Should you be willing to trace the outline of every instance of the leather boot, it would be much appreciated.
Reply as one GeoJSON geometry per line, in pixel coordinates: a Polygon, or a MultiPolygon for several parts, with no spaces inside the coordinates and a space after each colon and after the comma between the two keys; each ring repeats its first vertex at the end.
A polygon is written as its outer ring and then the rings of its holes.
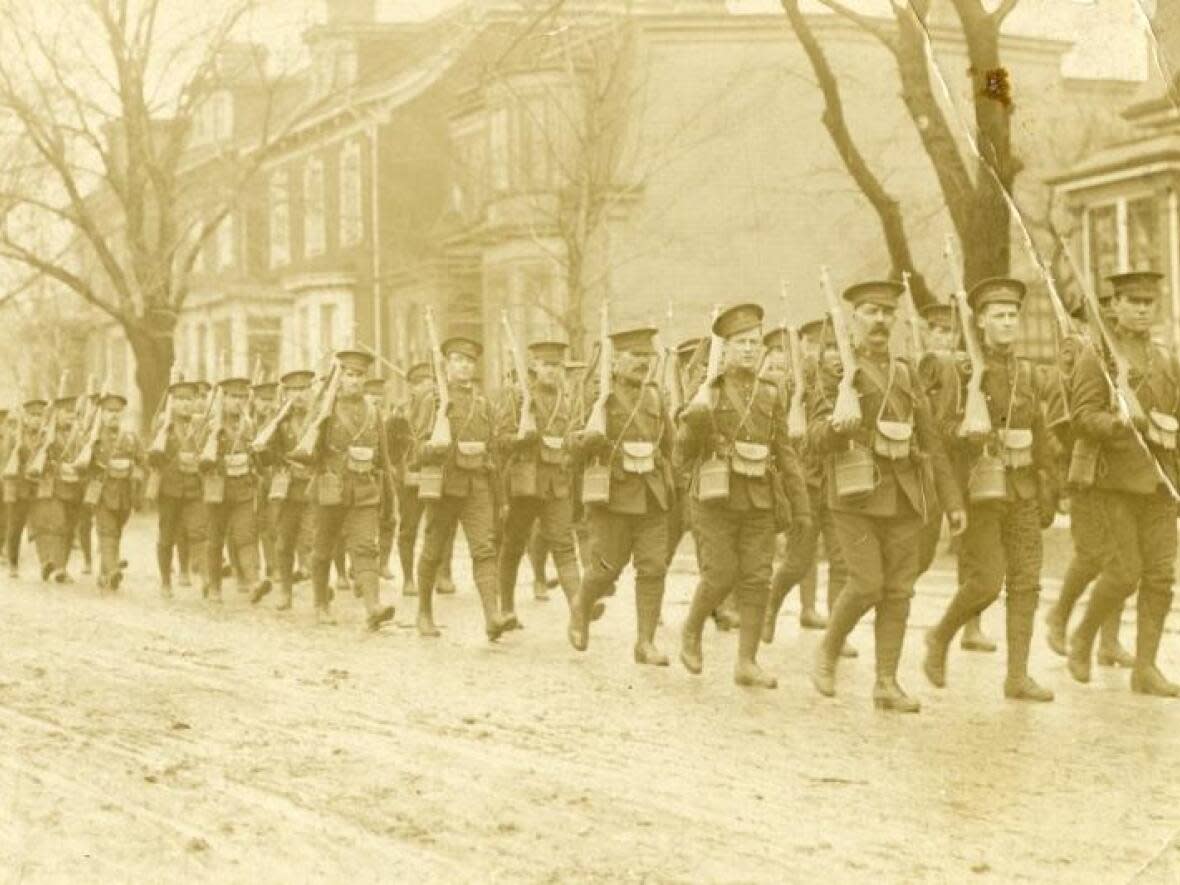
{"type": "Polygon", "coordinates": [[[771,580],[761,633],[761,641],[765,644],[772,644],[775,637],[776,626],[781,607],[790,589],[787,583],[787,576],[782,563],[776,563],[771,580]]]}
{"type": "Polygon", "coordinates": [[[700,580],[694,593],[688,614],[682,628],[680,658],[682,664],[689,673],[699,675],[703,669],[702,637],[705,622],[716,607],[719,592],[709,587],[704,581],[700,580]]]}
{"type": "Polygon", "coordinates": [[[499,596],[497,584],[497,567],[494,559],[474,563],[474,579],[483,610],[486,634],[489,641],[495,641],[505,632],[513,628],[515,616],[508,618],[501,614],[499,604],[499,596]]]}
{"type": "Polygon", "coordinates": [[[330,608],[329,583],[332,564],[331,560],[320,560],[313,557],[311,565],[311,580],[313,592],[313,597],[317,623],[324,624],[335,624],[330,608]]]}
{"type": "Polygon", "coordinates": [[[1091,678],[1091,666],[1094,641],[1101,624],[1122,605],[1122,597],[1114,597],[1101,578],[1091,593],[1084,616],[1069,639],[1067,663],[1070,674],[1077,682],[1088,683],[1091,678]]]}
{"type": "Polygon", "coordinates": [[[1094,576],[1091,570],[1083,567],[1081,560],[1075,555],[1071,560],[1065,574],[1059,597],[1046,615],[1046,639],[1050,648],[1056,653],[1062,656],[1067,656],[1067,629],[1072,612],[1077,602],[1094,576]]]}
{"type": "Polygon", "coordinates": [[[1104,620],[1100,628],[1098,648],[1096,657],[1098,665],[1102,667],[1119,667],[1132,668],[1135,664],[1135,657],[1123,647],[1119,640],[1119,631],[1121,624],[1122,612],[1121,608],[1104,620]]]}
{"type": "Polygon", "coordinates": [[[853,595],[848,593],[841,593],[836,599],[829,618],[828,625],[818,646],[811,676],[813,684],[819,693],[832,698],[835,694],[836,666],[848,635],[854,628],[869,606],[859,605],[853,595]]]}
{"type": "Polygon", "coordinates": [[[158,543],[156,547],[157,568],[161,585],[161,591],[165,598],[171,598],[172,569],[171,565],[172,553],[171,548],[167,548],[163,545],[158,543]]]}
{"type": "Polygon", "coordinates": [[[982,631],[981,614],[977,614],[964,625],[960,644],[962,649],[975,652],[992,653],[997,650],[997,643],[982,631]]]}
{"type": "Polygon", "coordinates": [[[1037,593],[1009,593],[1006,598],[1006,621],[1007,673],[1004,685],[1004,696],[1009,699],[1048,702],[1055,698],[1052,691],[1039,685],[1028,673],[1027,669],[1034,627],[1035,614],[1038,598],[1037,593]]]}
{"type": "Polygon", "coordinates": [[[519,557],[514,564],[502,549],[497,560],[497,581],[499,604],[500,611],[508,624],[507,630],[521,629],[522,625],[515,614],[515,593],[519,564],[519,557]]]}
{"type": "Polygon", "coordinates": [[[1161,592],[1141,587],[1138,603],[1135,667],[1131,675],[1131,688],[1133,692],[1158,697],[1180,697],[1180,686],[1167,679],[1158,668],[1156,661],[1167,615],[1170,609],[1173,595],[1171,591],[1161,592]]]}
{"type": "Polygon", "coordinates": [[[403,581],[402,596],[417,596],[417,588],[415,582],[415,574],[413,564],[413,552],[411,548],[408,555],[399,541],[399,559],[403,581]]]}
{"type": "Polygon", "coordinates": [[[292,589],[290,583],[284,582],[279,589],[279,601],[276,610],[281,611],[286,611],[292,609],[292,589]]]}
{"type": "Polygon", "coordinates": [[[421,561],[418,568],[419,583],[418,592],[418,610],[416,625],[419,636],[425,638],[438,638],[441,634],[434,622],[433,613],[434,584],[438,565],[421,561]]]}
{"type": "Polygon", "coordinates": [[[740,686],[772,689],[777,687],[777,680],[761,668],[756,661],[757,648],[761,640],[761,627],[764,619],[765,601],[757,598],[751,600],[743,598],[739,606],[740,622],[739,632],[738,655],[734,676],[735,683],[740,686]]]}
{"type": "Polygon", "coordinates": [[[947,659],[950,644],[954,636],[964,624],[977,613],[968,603],[965,594],[960,591],[955,594],[939,622],[927,632],[925,640],[926,652],[923,664],[923,671],[932,685],[939,688],[945,687],[947,659]]]}
{"type": "Polygon", "coordinates": [[[363,601],[367,612],[366,627],[371,632],[376,631],[385,623],[393,619],[395,612],[393,605],[382,605],[380,601],[378,573],[366,570],[357,575],[355,579],[356,584],[360,587],[363,601]]]}
{"type": "Polygon", "coordinates": [[[637,640],[634,650],[635,663],[663,667],[669,665],[669,658],[655,646],[655,636],[660,617],[665,587],[663,578],[649,578],[636,578],[636,602],[637,640]]]}
{"type": "Polygon", "coordinates": [[[582,583],[582,579],[576,555],[571,555],[567,562],[557,562],[556,567],[559,584],[567,601],[567,606],[572,606],[574,598],[582,583]]]}
{"type": "Polygon", "coordinates": [[[452,595],[456,593],[456,589],[451,572],[451,568],[448,562],[444,567],[439,570],[435,584],[435,592],[444,595],[452,595]]]}
{"type": "Polygon", "coordinates": [[[874,706],[880,710],[904,713],[918,713],[921,708],[920,702],[906,694],[897,681],[896,676],[902,652],[911,600],[907,599],[885,599],[877,604],[874,626],[876,659],[876,682],[873,693],[874,706]]]}
{"type": "Polygon", "coordinates": [[[801,602],[800,625],[803,629],[812,630],[821,630],[826,628],[828,619],[819,613],[817,605],[817,570],[814,563],[799,583],[801,602]]]}
{"type": "Polygon", "coordinates": [[[731,594],[720,601],[713,611],[712,615],[717,629],[723,633],[740,627],[740,617],[731,594]]]}

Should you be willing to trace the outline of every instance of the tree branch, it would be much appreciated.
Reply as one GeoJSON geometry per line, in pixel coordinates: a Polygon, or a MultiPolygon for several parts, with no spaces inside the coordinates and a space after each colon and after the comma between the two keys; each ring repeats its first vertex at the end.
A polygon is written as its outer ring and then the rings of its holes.
{"type": "Polygon", "coordinates": [[[854,23],[860,28],[877,39],[893,53],[897,52],[897,40],[884,25],[883,20],[855,11],[837,0],[819,0],[820,3],[836,14],[854,23]]]}

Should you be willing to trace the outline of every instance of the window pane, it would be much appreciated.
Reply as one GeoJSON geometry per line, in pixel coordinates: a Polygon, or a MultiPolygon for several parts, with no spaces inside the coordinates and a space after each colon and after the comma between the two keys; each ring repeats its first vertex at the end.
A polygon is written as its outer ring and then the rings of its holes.
{"type": "Polygon", "coordinates": [[[506,191],[509,187],[509,116],[507,108],[498,108],[491,114],[490,125],[489,146],[491,183],[493,191],[506,191]]]}
{"type": "Polygon", "coordinates": [[[1100,297],[1110,292],[1106,277],[1117,272],[1118,256],[1118,246],[1116,208],[1112,205],[1089,210],[1089,223],[1090,241],[1089,245],[1091,280],[1094,290],[1100,297]]]}
{"type": "Polygon", "coordinates": [[[314,159],[309,161],[305,169],[304,182],[305,254],[312,256],[323,253],[325,236],[323,163],[319,159],[314,159]]]}
{"type": "Polygon", "coordinates": [[[270,266],[275,267],[288,264],[290,256],[289,201],[288,175],[284,172],[277,172],[271,177],[270,186],[270,266]]]}
{"type": "Polygon", "coordinates": [[[281,318],[275,317],[248,316],[247,321],[247,334],[248,364],[252,374],[256,365],[261,361],[261,365],[268,378],[274,379],[279,369],[279,358],[281,339],[281,318]]]}
{"type": "Polygon", "coordinates": [[[340,238],[342,246],[350,246],[359,243],[362,237],[361,200],[361,186],[360,153],[359,144],[351,141],[341,153],[340,185],[340,238]]]}
{"type": "Polygon", "coordinates": [[[330,354],[336,350],[336,334],[335,330],[336,308],[335,304],[320,304],[320,346],[323,353],[330,354]]]}
{"type": "Polygon", "coordinates": [[[1129,270],[1136,271],[1150,270],[1155,271],[1161,270],[1159,252],[1159,218],[1155,199],[1151,196],[1130,201],[1127,205],[1128,225],[1128,250],[1129,270]]]}

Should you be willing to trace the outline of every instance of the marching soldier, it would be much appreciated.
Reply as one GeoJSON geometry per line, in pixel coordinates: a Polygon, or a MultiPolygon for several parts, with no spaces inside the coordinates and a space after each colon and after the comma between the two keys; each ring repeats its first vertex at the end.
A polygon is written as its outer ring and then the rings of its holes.
{"type": "MultiPolygon", "coordinates": [[[[436,577],[453,540],[456,527],[461,523],[471,553],[474,579],[482,606],[487,637],[493,642],[511,627],[511,620],[503,616],[499,609],[496,531],[497,507],[492,458],[495,426],[491,405],[473,384],[476,368],[484,350],[480,341],[456,334],[440,344],[447,376],[438,382],[447,385],[449,406],[446,417],[451,423],[452,443],[443,446],[426,439],[421,445],[420,464],[441,469],[441,486],[436,497],[427,500],[425,538],[418,565],[419,591],[418,633],[425,638],[440,636],[433,617],[433,599],[436,577]]],[[[433,428],[438,407],[437,394],[431,393],[422,400],[413,427],[433,428]]]]}
{"type": "MultiPolygon", "coordinates": [[[[1067,630],[1074,607],[1085,591],[1100,574],[1104,557],[1103,550],[1109,542],[1101,512],[1102,498],[1091,489],[1072,485],[1069,489],[1070,532],[1073,543],[1073,553],[1064,575],[1058,598],[1045,617],[1047,643],[1053,651],[1062,656],[1067,656],[1067,630]]],[[[1123,607],[1119,606],[1103,623],[1100,629],[1096,659],[1100,667],[1134,667],[1135,659],[1121,644],[1119,637],[1123,607]]],[[[1081,316],[1076,316],[1078,334],[1064,339],[1058,355],[1059,367],[1068,394],[1069,381],[1076,367],[1080,350],[1095,347],[1084,324],[1084,310],[1081,316]]],[[[1075,436],[1072,419],[1068,417],[1069,404],[1065,403],[1068,419],[1057,426],[1066,454],[1072,453],[1075,436]]],[[[1099,308],[1106,326],[1113,328],[1116,322],[1110,303],[1111,295],[1104,290],[1099,296],[1099,308]]]]}
{"type": "MultiPolygon", "coordinates": [[[[157,562],[162,597],[171,599],[173,550],[183,546],[188,551],[205,595],[204,568],[208,535],[207,513],[203,498],[198,456],[198,438],[201,432],[196,384],[176,378],[167,390],[168,402],[153,431],[153,443],[148,453],[148,462],[159,473],[157,562]]],[[[182,576],[186,574],[186,563],[181,560],[179,569],[182,576]]]]}
{"type": "MultiPolygon", "coordinates": [[[[309,370],[294,370],[281,375],[280,382],[283,393],[283,405],[259,431],[252,444],[252,449],[261,462],[269,467],[271,476],[270,490],[267,503],[275,533],[275,555],[280,597],[277,610],[284,611],[291,609],[295,574],[296,553],[303,551],[305,560],[310,558],[310,532],[309,486],[312,474],[308,466],[289,457],[299,441],[299,434],[307,419],[310,391],[316,374],[309,370]]],[[[252,605],[258,603],[269,589],[269,584],[260,584],[251,598],[252,605]]]]}
{"type": "MultiPolygon", "coordinates": [[[[1028,662],[1039,590],[1042,555],[1039,473],[1048,463],[1049,449],[1040,393],[1030,362],[1016,358],[1013,351],[1026,289],[1018,279],[992,278],[979,282],[968,295],[984,360],[982,381],[992,432],[982,436],[956,427],[946,444],[957,448],[967,470],[968,525],[960,540],[959,588],[938,624],[927,633],[924,671],[933,685],[944,688],[948,646],[958,631],[999,597],[1001,590],[1006,592],[1007,675],[1003,692],[1008,699],[1048,702],[1054,695],[1028,675],[1028,662]]],[[[968,382],[969,371],[961,373],[963,386],[968,382]]]]}
{"type": "MultiPolygon", "coordinates": [[[[249,447],[254,437],[254,426],[247,409],[250,379],[230,376],[219,381],[209,419],[202,426],[198,463],[203,475],[203,487],[208,533],[205,568],[209,600],[215,604],[222,603],[223,550],[228,544],[240,570],[240,587],[248,592],[257,592],[268,579],[259,577],[258,537],[254,509],[256,481],[249,447]]],[[[190,559],[195,552],[190,547],[190,559]]]]}
{"type": "Polygon", "coordinates": [[[47,400],[36,396],[25,399],[7,450],[4,454],[3,482],[5,502],[8,510],[6,545],[9,576],[14,579],[19,577],[19,562],[20,546],[36,491],[35,486],[25,475],[25,470],[39,439],[43,417],[48,404],[47,400]]]}
{"type": "Polygon", "coordinates": [[[125,564],[120,555],[122,534],[133,507],[138,503],[135,473],[144,462],[139,436],[122,426],[128,399],[120,394],[107,391],[100,396],[89,449],[84,445],[75,464],[89,476],[85,498],[93,508],[95,528],[99,544],[99,562],[98,589],[116,591],[121,583],[125,564]]]}
{"type": "Polygon", "coordinates": [[[559,582],[568,601],[572,602],[581,582],[573,526],[572,490],[567,445],[573,413],[561,376],[565,343],[542,341],[529,344],[531,408],[536,427],[536,432],[520,435],[521,403],[511,390],[506,391],[497,425],[499,446],[506,456],[503,462],[507,478],[508,506],[499,558],[499,588],[501,611],[512,627],[520,627],[515,612],[515,588],[520,560],[528,544],[533,526],[537,525],[549,552],[553,555],[559,582]]]}
{"type": "Polygon", "coordinates": [[[634,563],[637,631],[634,659],[641,664],[668,666],[668,657],[655,646],[655,634],[660,618],[667,566],[668,509],[675,504],[671,460],[673,435],[659,389],[649,383],[654,351],[655,328],[638,328],[614,333],[610,337],[615,355],[611,388],[602,392],[593,414],[605,420],[587,422],[587,427],[573,437],[578,460],[592,466],[601,478],[609,477],[603,487],[591,489],[589,467],[584,475],[584,496],[594,494],[595,502],[588,505],[590,564],[571,608],[568,637],[575,650],[585,651],[589,643],[589,623],[602,615],[604,597],[614,594],[616,581],[628,562],[634,563]]]}
{"type": "Polygon", "coordinates": [[[71,461],[76,452],[67,451],[67,444],[72,433],[77,397],[64,395],[53,402],[53,439],[46,438],[42,429],[41,446],[44,450],[42,463],[35,468],[30,466],[27,477],[36,484],[36,496],[30,511],[30,534],[37,548],[43,580],[52,579],[58,583],[72,583],[67,567],[77,524],[82,495],[79,475],[71,461]]]}
{"type": "MultiPolygon", "coordinates": [[[[258,481],[255,500],[255,517],[266,578],[274,580],[277,569],[277,560],[275,546],[275,531],[272,519],[272,512],[269,505],[271,476],[269,466],[258,463],[255,467],[258,481]]],[[[265,426],[278,410],[278,382],[259,380],[251,384],[252,423],[257,429],[265,426]]]]}
{"type": "Polygon", "coordinates": [[[775,386],[760,379],[757,372],[762,349],[762,308],[752,303],[731,308],[717,316],[712,327],[715,342],[724,339],[724,371],[685,407],[677,442],[681,460],[694,464],[692,517],[700,547],[700,580],[683,630],[680,659],[690,673],[699,674],[704,666],[701,645],[703,625],[710,612],[732,590],[737,597],[740,620],[736,684],[774,689],[778,682],[756,663],[774,554],[776,533],[793,522],[806,523],[811,519],[806,489],[794,451],[787,441],[785,407],[775,386]]]}
{"type": "Polygon", "coordinates": [[[1135,664],[1131,676],[1131,690],[1148,695],[1174,697],[1180,695],[1180,686],[1164,677],[1155,661],[1172,599],[1176,548],[1176,503],[1173,496],[1178,479],[1176,441],[1180,404],[1180,372],[1174,355],[1151,339],[1150,333],[1159,298],[1161,274],[1137,271],[1109,277],[1114,289],[1113,310],[1117,318],[1113,341],[1130,367],[1129,377],[1115,382],[1126,411],[1112,407],[1110,370],[1094,350],[1082,350],[1069,386],[1077,448],[1085,444],[1097,447],[1100,468],[1093,471],[1092,485],[1107,542],[1103,547],[1103,566],[1083,618],[1070,638],[1068,662],[1071,675],[1079,682],[1089,682],[1093,642],[1101,624],[1138,590],[1135,664]]]}
{"type": "Polygon", "coordinates": [[[314,536],[312,556],[312,583],[318,621],[322,624],[335,624],[330,611],[329,575],[338,548],[347,552],[358,594],[365,604],[367,629],[374,632],[394,617],[394,606],[381,605],[378,572],[378,510],[382,496],[381,481],[389,461],[381,415],[363,396],[364,379],[375,361],[371,354],[357,350],[343,350],[335,354],[338,383],[333,397],[330,384],[312,411],[313,425],[309,428],[315,437],[311,499],[314,503],[314,536]]]}
{"type": "Polygon", "coordinates": [[[959,532],[967,525],[960,495],[921,385],[905,363],[890,356],[889,341],[902,286],[892,281],[873,281],[852,285],[842,296],[852,307],[852,339],[858,368],[853,379],[863,418],[855,421],[832,414],[840,377],[830,366],[821,362],[821,391],[812,403],[808,442],[826,455],[825,474],[827,501],[837,538],[848,568],[848,584],[837,599],[818,652],[812,678],[819,693],[834,697],[836,664],[846,637],[869,609],[875,607],[876,682],[873,694],[877,708],[901,712],[919,712],[921,703],[905,694],[896,679],[915,580],[919,574],[919,539],[924,523],[933,516],[928,507],[935,496],[923,464],[928,457],[940,499],[949,516],[953,530],[959,532]]]}
{"type": "MultiPolygon", "coordinates": [[[[379,511],[378,555],[379,577],[391,581],[393,577],[389,569],[389,561],[397,528],[397,502],[393,491],[396,487],[396,477],[383,475],[382,490],[382,499],[379,511]]],[[[386,387],[384,378],[376,377],[365,381],[364,392],[365,399],[377,410],[386,439],[386,450],[390,452],[393,435],[396,431],[391,416],[387,415],[385,404],[385,391],[386,387]]],[[[392,458],[390,463],[396,465],[392,458]]]]}

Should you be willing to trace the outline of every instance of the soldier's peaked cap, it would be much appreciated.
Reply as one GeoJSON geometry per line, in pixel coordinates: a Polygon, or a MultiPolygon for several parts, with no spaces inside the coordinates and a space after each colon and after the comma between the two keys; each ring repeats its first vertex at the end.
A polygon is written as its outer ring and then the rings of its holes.
{"type": "Polygon", "coordinates": [[[528,350],[530,354],[540,360],[546,360],[554,362],[561,362],[567,349],[566,343],[556,340],[543,340],[529,343],[528,350]]]}
{"type": "Polygon", "coordinates": [[[1018,307],[1022,305],[1027,291],[1025,284],[1017,279],[1002,277],[992,277],[980,281],[971,289],[968,295],[968,302],[973,311],[978,311],[990,304],[1012,304],[1018,307]]]}
{"type": "Polygon", "coordinates": [[[274,381],[264,381],[251,385],[252,389],[255,395],[261,395],[264,397],[273,396],[277,393],[278,384],[274,381]]]}
{"type": "Polygon", "coordinates": [[[763,344],[768,349],[787,349],[788,343],[788,337],[786,325],[781,325],[772,329],[763,336],[763,344]]]}
{"type": "Polygon", "coordinates": [[[250,380],[247,378],[231,376],[223,379],[218,382],[218,386],[227,394],[242,395],[247,395],[250,388],[250,380]]]}
{"type": "Polygon", "coordinates": [[[422,361],[411,365],[407,372],[407,380],[412,383],[432,377],[432,368],[430,363],[422,361]]]}
{"type": "Polygon", "coordinates": [[[365,373],[370,369],[375,361],[375,356],[364,351],[353,349],[345,349],[336,352],[335,358],[342,368],[365,373]]]}
{"type": "Polygon", "coordinates": [[[280,381],[283,387],[290,389],[304,389],[310,386],[315,378],[315,372],[307,369],[297,369],[286,372],[281,376],[280,381]]]}
{"type": "Polygon", "coordinates": [[[169,385],[168,390],[168,394],[178,395],[183,397],[196,395],[198,388],[198,382],[193,381],[177,380],[169,385]]]}
{"type": "Polygon", "coordinates": [[[648,355],[655,353],[653,340],[658,331],[655,327],[640,327],[613,332],[610,336],[611,343],[617,352],[627,352],[648,355]]]}
{"type": "Polygon", "coordinates": [[[483,345],[475,338],[465,335],[453,335],[442,342],[441,349],[444,355],[448,356],[452,353],[458,353],[468,357],[474,361],[478,361],[481,357],[483,352],[483,345]]]}
{"type": "Polygon", "coordinates": [[[364,383],[363,388],[364,393],[369,394],[377,394],[384,395],[385,391],[385,379],[380,377],[367,379],[364,383]]]}
{"type": "Polygon", "coordinates": [[[575,371],[584,370],[587,366],[586,360],[566,360],[563,365],[564,369],[568,371],[575,371]]]}
{"type": "Polygon", "coordinates": [[[712,325],[712,330],[714,334],[726,339],[759,327],[762,322],[764,315],[763,308],[759,304],[748,303],[738,305],[724,310],[717,316],[712,325]]]}
{"type": "Polygon", "coordinates": [[[951,328],[954,324],[954,309],[951,304],[940,302],[931,302],[922,307],[919,312],[921,317],[931,326],[938,326],[951,328]]]}
{"type": "Polygon", "coordinates": [[[820,335],[828,321],[825,316],[820,318],[811,320],[801,325],[799,329],[801,336],[808,337],[820,335]]]}
{"type": "Polygon", "coordinates": [[[22,408],[26,411],[39,411],[44,409],[48,404],[47,400],[36,396],[33,396],[23,401],[22,408]]]}
{"type": "Polygon", "coordinates": [[[57,397],[54,401],[54,406],[59,409],[66,410],[71,409],[76,405],[77,399],[76,395],[65,396],[57,397]]]}
{"type": "Polygon", "coordinates": [[[851,286],[844,290],[842,297],[853,307],[863,304],[874,304],[885,307],[896,307],[898,301],[905,288],[901,283],[891,280],[872,280],[858,283],[851,286]]]}
{"type": "Polygon", "coordinates": [[[698,337],[693,337],[680,342],[676,347],[677,354],[683,359],[687,359],[693,356],[701,345],[702,338],[698,337]]]}
{"type": "Polygon", "coordinates": [[[128,400],[121,394],[113,392],[104,392],[101,396],[99,405],[104,408],[117,408],[121,409],[127,406],[128,400]]]}
{"type": "Polygon", "coordinates": [[[1147,298],[1157,298],[1160,294],[1160,282],[1163,278],[1163,274],[1153,271],[1135,271],[1111,275],[1106,278],[1112,284],[1115,296],[1119,296],[1147,298]]]}

